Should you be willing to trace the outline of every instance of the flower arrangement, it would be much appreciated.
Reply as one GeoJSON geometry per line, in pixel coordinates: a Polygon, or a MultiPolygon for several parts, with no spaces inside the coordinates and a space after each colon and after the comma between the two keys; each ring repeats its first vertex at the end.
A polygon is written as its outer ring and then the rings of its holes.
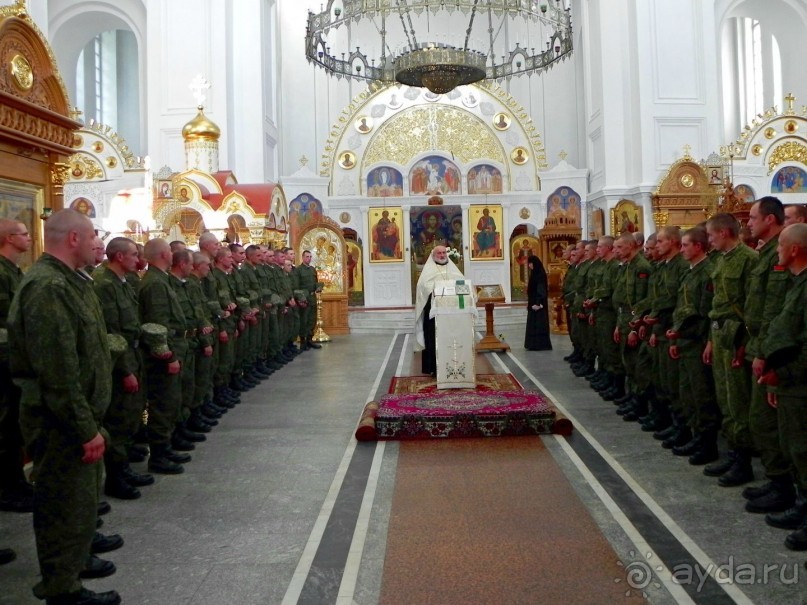
{"type": "Polygon", "coordinates": [[[447,256],[452,262],[457,263],[462,257],[461,252],[453,247],[447,247],[447,256]]]}

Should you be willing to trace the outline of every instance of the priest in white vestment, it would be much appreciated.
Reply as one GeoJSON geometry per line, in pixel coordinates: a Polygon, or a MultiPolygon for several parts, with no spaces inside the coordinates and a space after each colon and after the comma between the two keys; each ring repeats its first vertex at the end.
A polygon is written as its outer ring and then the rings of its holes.
{"type": "Polygon", "coordinates": [[[432,303],[432,292],[434,288],[435,282],[443,280],[464,280],[463,274],[449,258],[446,246],[438,245],[433,250],[428,259],[418,280],[416,291],[416,307],[415,332],[416,338],[415,351],[422,351],[422,374],[436,375],[435,319],[430,314],[432,303]]]}

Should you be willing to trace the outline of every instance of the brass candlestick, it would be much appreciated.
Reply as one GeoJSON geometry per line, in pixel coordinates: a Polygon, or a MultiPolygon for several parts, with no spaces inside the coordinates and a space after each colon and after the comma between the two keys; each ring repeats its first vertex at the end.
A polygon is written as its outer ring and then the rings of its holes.
{"type": "Polygon", "coordinates": [[[316,293],[316,328],[311,340],[316,343],[329,342],[332,340],[323,329],[322,310],[322,305],[321,292],[317,291],[316,293]]]}

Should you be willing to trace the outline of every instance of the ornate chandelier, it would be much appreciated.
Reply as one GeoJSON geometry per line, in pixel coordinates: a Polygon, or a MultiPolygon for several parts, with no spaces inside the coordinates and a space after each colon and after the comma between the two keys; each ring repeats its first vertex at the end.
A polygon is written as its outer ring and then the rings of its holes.
{"type": "Polygon", "coordinates": [[[306,36],[306,58],[336,77],[387,83],[397,82],[416,87],[424,87],[437,94],[444,94],[459,86],[487,79],[494,80],[542,72],[572,53],[572,34],[570,0],[329,0],[326,9],[319,13],[309,12],[306,36]]]}

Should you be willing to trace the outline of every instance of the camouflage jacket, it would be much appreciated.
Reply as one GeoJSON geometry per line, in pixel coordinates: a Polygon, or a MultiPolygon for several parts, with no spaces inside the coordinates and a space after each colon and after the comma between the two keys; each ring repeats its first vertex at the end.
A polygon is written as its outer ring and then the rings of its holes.
{"type": "Polygon", "coordinates": [[[122,335],[129,345],[127,351],[120,355],[115,362],[115,369],[122,376],[136,373],[140,365],[136,350],[138,346],[141,329],[137,297],[132,287],[126,279],[120,277],[107,267],[96,269],[93,279],[93,287],[101,305],[108,333],[122,335]]]}
{"type": "Polygon", "coordinates": [[[20,423],[25,441],[30,447],[43,430],[57,430],[80,446],[95,437],[100,431],[103,435],[102,421],[110,401],[112,386],[112,368],[103,313],[90,281],[50,254],[44,253],[23,278],[9,312],[9,340],[11,356],[10,365],[12,376],[21,389],[20,423]]]}

